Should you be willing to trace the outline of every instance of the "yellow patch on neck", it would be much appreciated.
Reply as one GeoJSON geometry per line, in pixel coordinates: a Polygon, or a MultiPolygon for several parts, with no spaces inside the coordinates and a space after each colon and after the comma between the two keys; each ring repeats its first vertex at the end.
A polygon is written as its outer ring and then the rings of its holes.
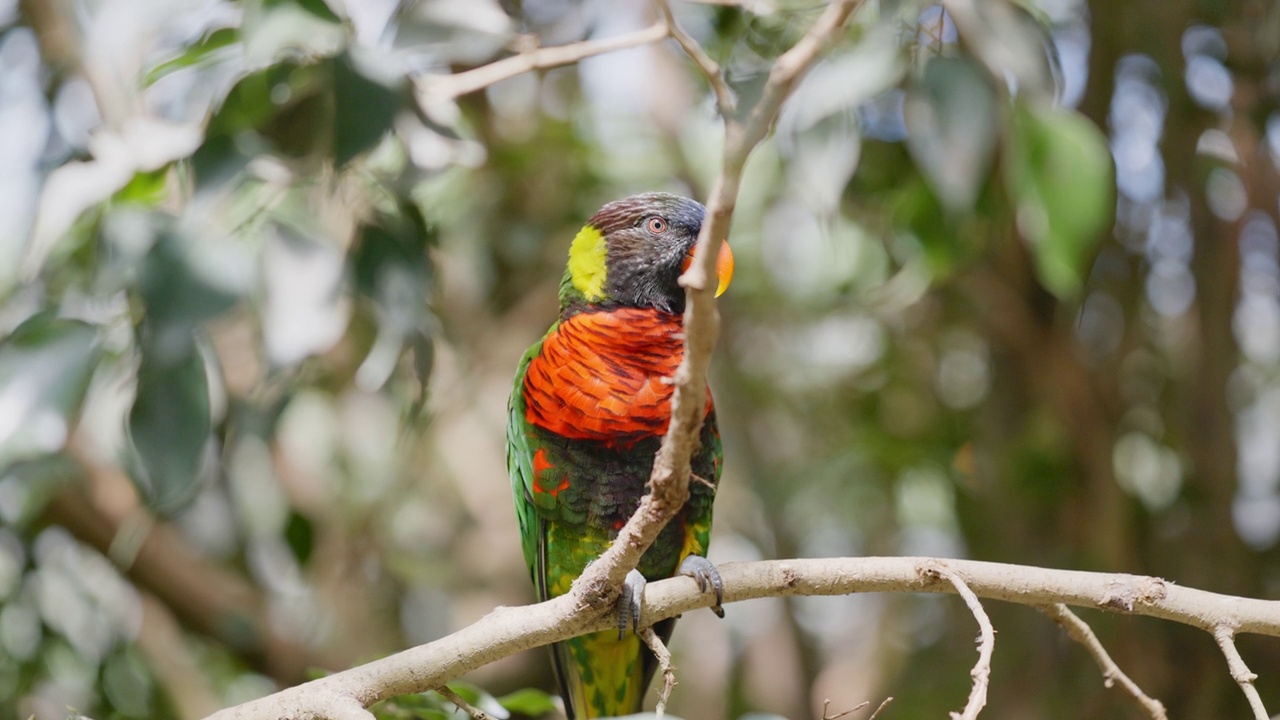
{"type": "Polygon", "coordinates": [[[568,267],[572,284],[585,298],[589,303],[603,298],[607,274],[606,261],[607,252],[605,239],[599,230],[590,225],[585,225],[575,237],[571,245],[569,253],[568,267]]]}

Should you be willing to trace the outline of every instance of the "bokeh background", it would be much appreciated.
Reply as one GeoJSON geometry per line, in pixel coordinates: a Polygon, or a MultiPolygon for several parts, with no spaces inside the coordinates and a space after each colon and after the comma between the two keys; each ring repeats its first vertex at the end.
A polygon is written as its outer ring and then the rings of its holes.
{"type": "MultiPolygon", "coordinates": [[[[670,41],[519,76],[453,100],[437,79],[521,50],[636,32],[658,18],[649,2],[537,0],[0,0],[0,717],[186,718],[446,634],[500,606],[530,602],[504,464],[505,403],[518,357],[552,321],[568,241],[601,203],[656,188],[704,198],[718,166],[721,130],[706,84],[670,41]]],[[[1247,597],[1280,598],[1280,207],[1280,4],[1258,0],[867,1],[843,38],[801,84],[747,167],[730,239],[738,262],[712,372],[727,456],[711,555],[716,560],[920,553],[1163,577],[1179,584],[1247,597]]],[[[687,616],[677,628],[675,714],[705,720],[769,713],[799,720],[894,695],[881,718],[939,718],[963,705],[974,655],[974,621],[954,597],[872,595],[759,601],[687,616]]],[[[987,718],[1140,717],[1054,624],[1030,609],[989,604],[998,633],[987,718]]],[[[1242,717],[1248,710],[1210,636],[1169,623],[1084,612],[1119,664],[1178,718],[1242,717]]],[[[722,66],[744,107],[759,93],[769,66],[822,10],[819,0],[675,1],[676,16],[722,66]]],[[[545,653],[530,651],[467,678],[496,695],[552,684],[545,653]]],[[[1271,709],[1280,708],[1280,650],[1273,639],[1244,638],[1240,646],[1271,709]]]]}

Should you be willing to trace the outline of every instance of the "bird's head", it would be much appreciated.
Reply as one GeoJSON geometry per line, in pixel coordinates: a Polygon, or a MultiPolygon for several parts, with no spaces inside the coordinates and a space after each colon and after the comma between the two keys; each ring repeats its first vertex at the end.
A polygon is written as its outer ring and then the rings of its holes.
{"type": "MultiPolygon", "coordinates": [[[[705,213],[705,207],[694,200],[667,193],[644,193],[608,203],[595,213],[574,239],[570,249],[568,264],[559,292],[562,315],[593,307],[629,307],[652,308],[671,313],[682,313],[685,305],[685,292],[676,281],[691,261],[705,213]]],[[[721,243],[717,259],[718,297],[728,287],[733,271],[733,257],[727,243],[721,243]]]]}

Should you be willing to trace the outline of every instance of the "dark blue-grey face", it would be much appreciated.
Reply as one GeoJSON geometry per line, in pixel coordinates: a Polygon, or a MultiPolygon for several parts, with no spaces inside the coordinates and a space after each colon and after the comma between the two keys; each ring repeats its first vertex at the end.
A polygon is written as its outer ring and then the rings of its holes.
{"type": "Polygon", "coordinates": [[[589,222],[605,236],[607,252],[605,294],[611,306],[648,307],[672,313],[684,312],[685,294],[677,280],[696,241],[705,215],[705,206],[693,200],[668,193],[643,193],[606,204],[589,222]]]}

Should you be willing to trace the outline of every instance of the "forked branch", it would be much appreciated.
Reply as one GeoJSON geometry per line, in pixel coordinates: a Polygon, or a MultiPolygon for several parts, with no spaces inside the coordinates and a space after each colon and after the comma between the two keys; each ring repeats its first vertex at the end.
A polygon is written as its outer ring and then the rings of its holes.
{"type": "Polygon", "coordinates": [[[1226,659],[1231,676],[1241,688],[1245,695],[1256,720],[1268,720],[1270,717],[1264,706],[1255,684],[1257,675],[1250,670],[1240,654],[1234,640],[1235,633],[1230,625],[1223,624],[1213,628],[1213,634],[1226,659]]]}

